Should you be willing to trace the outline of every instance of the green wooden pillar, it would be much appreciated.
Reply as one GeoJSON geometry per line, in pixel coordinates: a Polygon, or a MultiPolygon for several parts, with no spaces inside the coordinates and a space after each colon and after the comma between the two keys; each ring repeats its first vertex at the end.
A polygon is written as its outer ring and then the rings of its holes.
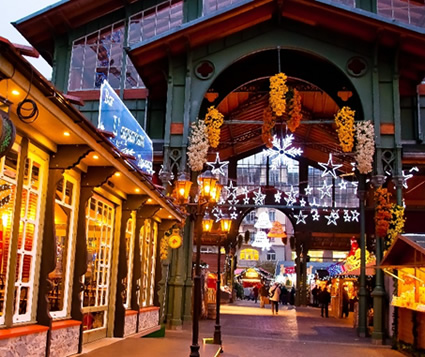
{"type": "Polygon", "coordinates": [[[186,222],[184,239],[185,255],[185,267],[186,269],[185,274],[183,302],[184,305],[183,310],[183,321],[192,321],[192,292],[193,288],[192,273],[192,267],[193,245],[192,233],[193,231],[193,223],[192,225],[189,219],[186,222]]]}
{"type": "Polygon", "coordinates": [[[360,337],[367,337],[367,313],[368,307],[366,285],[366,248],[365,211],[366,186],[365,179],[365,175],[360,175],[359,180],[359,187],[357,192],[359,200],[360,220],[360,247],[361,251],[360,262],[360,278],[359,276],[360,283],[359,294],[358,325],[357,332],[360,337]]]}

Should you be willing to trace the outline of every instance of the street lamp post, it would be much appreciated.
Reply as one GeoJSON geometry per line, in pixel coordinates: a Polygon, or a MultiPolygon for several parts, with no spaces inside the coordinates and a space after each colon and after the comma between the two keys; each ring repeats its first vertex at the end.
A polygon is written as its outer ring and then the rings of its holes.
{"type": "MultiPolygon", "coordinates": [[[[221,279],[220,274],[221,274],[220,270],[221,262],[221,238],[219,238],[218,244],[217,265],[217,269],[216,302],[216,320],[214,334],[213,343],[222,346],[221,332],[220,317],[220,306],[221,294],[220,287],[221,279]]],[[[221,219],[221,232],[227,235],[229,233],[231,226],[231,220],[226,216],[221,219]]],[[[223,351],[221,346],[221,352],[223,351]]]]}
{"type": "Polygon", "coordinates": [[[201,281],[200,252],[202,236],[202,231],[207,232],[211,230],[213,221],[206,212],[209,204],[217,202],[221,191],[220,187],[216,186],[217,180],[213,174],[209,170],[198,176],[198,191],[197,202],[188,202],[190,192],[192,184],[185,173],[180,175],[176,183],[176,195],[180,204],[185,206],[190,214],[190,219],[195,222],[196,242],[196,257],[195,262],[194,289],[193,317],[192,334],[192,344],[190,347],[190,357],[200,357],[199,350],[200,348],[198,340],[199,336],[199,319],[201,308],[201,281]]]}

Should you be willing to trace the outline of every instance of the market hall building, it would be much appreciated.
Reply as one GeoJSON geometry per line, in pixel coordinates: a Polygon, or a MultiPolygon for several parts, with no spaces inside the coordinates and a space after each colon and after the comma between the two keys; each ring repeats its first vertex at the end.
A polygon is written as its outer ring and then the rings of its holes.
{"type": "Polygon", "coordinates": [[[36,51],[9,43],[6,39],[0,37],[0,90],[2,130],[2,152],[0,177],[1,197],[0,261],[1,273],[0,308],[1,340],[0,355],[27,356],[67,356],[80,352],[83,343],[113,335],[147,334],[159,329],[158,283],[161,279],[159,246],[165,232],[185,218],[176,206],[157,189],[150,176],[141,171],[130,158],[124,155],[74,107],[69,100],[38,72],[22,55],[35,55],[36,51]]]}
{"type": "MultiPolygon", "coordinates": [[[[314,176],[310,174],[328,160],[331,153],[351,183],[352,155],[341,150],[333,119],[336,112],[346,106],[356,111],[356,121],[370,120],[374,126],[375,154],[372,173],[358,175],[358,195],[359,223],[331,225],[322,218],[319,224],[306,217],[308,224],[302,224],[303,210],[296,211],[299,221],[287,206],[281,208],[294,224],[294,249],[298,255],[297,276],[304,282],[308,252],[336,240],[349,251],[349,240],[354,233],[359,239],[361,250],[371,249],[376,233],[373,221],[373,193],[382,185],[387,187],[398,205],[405,205],[405,232],[421,232],[420,218],[425,208],[425,194],[419,188],[424,179],[423,128],[424,89],[421,83],[425,77],[425,43],[422,7],[412,2],[382,0],[358,1],[277,1],[265,0],[247,1],[130,1],[126,3],[111,0],[98,4],[83,0],[60,2],[15,23],[16,27],[53,67],[53,82],[62,92],[85,101],[78,108],[96,127],[101,84],[107,79],[153,140],[155,168],[163,167],[159,176],[165,185],[180,173],[187,171],[190,124],[205,116],[208,106],[215,105],[225,116],[217,151],[221,159],[229,161],[228,178],[240,182],[238,161],[264,150],[260,123],[268,103],[268,78],[280,72],[286,73],[290,87],[298,90],[303,100],[301,125],[294,130],[295,141],[304,149],[299,161],[298,192],[303,193],[314,176]],[[415,166],[414,173],[406,186],[407,178],[415,166]]],[[[176,328],[192,318],[192,227],[186,226],[182,247],[172,253],[164,317],[169,327],[176,328]]],[[[390,323],[383,325],[388,315],[382,271],[378,270],[374,298],[376,303],[373,341],[378,343],[390,332],[390,323]]],[[[365,308],[360,307],[360,334],[365,334],[365,308]]],[[[297,296],[301,304],[305,302],[305,284],[299,284],[297,296]]],[[[334,189],[329,205],[337,208],[337,193],[334,189]]],[[[382,246],[378,237],[376,257],[380,261],[382,246]]],[[[237,238],[237,228],[233,228],[228,241],[237,238]]],[[[268,176],[267,185],[280,182],[268,176]]],[[[253,208],[241,209],[245,216],[253,208]]],[[[111,335],[120,336],[118,330],[110,331],[111,335]]],[[[360,300],[364,302],[365,294],[362,290],[360,300]]]]}

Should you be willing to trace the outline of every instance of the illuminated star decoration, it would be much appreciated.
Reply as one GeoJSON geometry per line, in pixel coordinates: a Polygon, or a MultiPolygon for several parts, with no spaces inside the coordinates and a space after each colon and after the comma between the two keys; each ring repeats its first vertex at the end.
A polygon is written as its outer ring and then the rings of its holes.
{"type": "Polygon", "coordinates": [[[229,185],[225,187],[225,189],[227,192],[229,196],[229,199],[234,198],[236,198],[237,192],[237,187],[233,186],[233,180],[232,182],[231,180],[229,185]]]}
{"type": "Polygon", "coordinates": [[[353,210],[351,211],[352,217],[352,221],[355,222],[353,221],[359,222],[358,216],[359,218],[360,213],[355,210],[353,210]]]}
{"type": "Polygon", "coordinates": [[[239,199],[233,198],[232,200],[228,200],[229,204],[230,204],[229,211],[235,211],[238,209],[234,206],[239,202],[239,199]]]}
{"type": "Polygon", "coordinates": [[[315,207],[319,206],[318,205],[317,200],[316,202],[316,197],[313,197],[313,202],[310,203],[310,206],[315,207]]]}
{"type": "Polygon", "coordinates": [[[322,199],[326,196],[330,197],[331,199],[331,194],[330,189],[332,188],[332,184],[328,185],[327,185],[326,181],[324,181],[323,186],[318,188],[318,189],[321,193],[320,199],[322,199]]]}
{"type": "Polygon", "coordinates": [[[288,196],[284,198],[287,203],[287,206],[292,206],[296,201],[296,197],[297,193],[294,189],[292,185],[291,186],[291,190],[289,192],[285,192],[285,195],[288,196]]]}
{"type": "Polygon", "coordinates": [[[242,187],[241,190],[241,194],[244,195],[248,195],[249,191],[247,187],[245,186],[246,187],[242,187]]]}
{"type": "Polygon", "coordinates": [[[332,153],[330,153],[329,156],[328,162],[326,163],[318,163],[320,166],[324,168],[324,171],[323,171],[321,176],[323,177],[329,174],[331,174],[336,180],[337,176],[337,175],[335,171],[336,170],[342,166],[342,164],[334,164],[332,158],[332,153]]]}
{"type": "Polygon", "coordinates": [[[281,201],[282,192],[278,190],[277,191],[275,195],[274,194],[275,202],[276,203],[280,203],[281,201]]]}
{"type": "Polygon", "coordinates": [[[294,137],[292,134],[285,136],[282,141],[276,136],[273,137],[273,147],[269,149],[263,151],[263,155],[268,156],[271,160],[271,168],[275,169],[282,166],[292,167],[293,163],[292,159],[302,154],[302,149],[300,148],[291,147],[294,137]]]}
{"type": "Polygon", "coordinates": [[[343,218],[344,218],[344,222],[351,222],[352,216],[351,218],[350,211],[348,209],[344,209],[344,213],[343,218]]]}
{"type": "Polygon", "coordinates": [[[218,174],[224,176],[225,176],[225,171],[224,173],[223,168],[229,164],[229,161],[225,161],[221,162],[220,159],[219,154],[217,151],[215,162],[207,162],[207,165],[211,167],[211,170],[212,174],[216,175],[218,174]]]}
{"type": "Polygon", "coordinates": [[[313,221],[319,221],[320,217],[320,216],[317,209],[315,209],[315,208],[311,210],[312,217],[313,221]]]}
{"type": "Polygon", "coordinates": [[[246,195],[243,199],[243,204],[249,204],[250,198],[247,196],[246,195]]]}
{"type": "Polygon", "coordinates": [[[352,181],[351,183],[354,188],[354,191],[353,192],[355,196],[357,194],[358,182],[356,181],[352,181]]]}
{"type": "Polygon", "coordinates": [[[301,207],[305,207],[306,203],[307,202],[303,199],[305,198],[301,198],[301,201],[300,199],[299,203],[301,207]]]}
{"type": "Polygon", "coordinates": [[[233,220],[237,220],[238,216],[238,213],[236,212],[232,212],[230,215],[230,219],[233,220]]]}
{"type": "Polygon", "coordinates": [[[347,188],[347,186],[348,182],[344,180],[343,180],[338,184],[341,191],[342,190],[344,189],[345,191],[347,188]]]}
{"type": "Polygon", "coordinates": [[[338,211],[340,210],[336,210],[332,209],[330,215],[325,215],[325,219],[326,217],[328,220],[327,226],[328,225],[332,224],[337,225],[337,224],[336,220],[339,219],[339,215],[338,211]]]}
{"type": "Polygon", "coordinates": [[[220,221],[222,219],[223,215],[223,213],[221,209],[219,209],[216,205],[212,210],[211,212],[214,217],[215,217],[215,221],[216,223],[220,221]]]}
{"type": "Polygon", "coordinates": [[[311,185],[307,185],[307,186],[304,191],[306,196],[308,196],[312,194],[313,188],[309,186],[311,185]]]}
{"type": "Polygon", "coordinates": [[[259,186],[258,191],[259,192],[254,191],[255,198],[254,199],[254,204],[258,206],[263,205],[264,205],[264,203],[266,195],[261,193],[261,189],[259,186]]]}
{"type": "Polygon", "coordinates": [[[297,224],[301,223],[306,224],[305,218],[306,219],[308,215],[304,215],[301,209],[298,214],[299,215],[294,215],[294,219],[295,218],[297,219],[296,224],[297,224]]]}
{"type": "Polygon", "coordinates": [[[409,174],[406,174],[404,169],[402,172],[403,183],[403,187],[407,189],[408,188],[407,181],[414,176],[413,175],[411,172],[414,171],[418,172],[420,170],[416,167],[414,167],[409,170],[409,174]]]}
{"type": "Polygon", "coordinates": [[[356,167],[356,163],[355,162],[351,162],[350,164],[352,167],[352,171],[355,171],[356,167]]]}

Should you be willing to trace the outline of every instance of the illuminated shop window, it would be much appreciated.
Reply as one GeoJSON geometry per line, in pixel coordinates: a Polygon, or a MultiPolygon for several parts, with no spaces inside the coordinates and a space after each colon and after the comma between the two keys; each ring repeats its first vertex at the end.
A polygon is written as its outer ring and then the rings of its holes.
{"type": "Polygon", "coordinates": [[[4,318],[6,303],[7,281],[9,268],[8,263],[10,259],[10,242],[12,234],[12,229],[13,209],[16,197],[17,171],[19,155],[18,151],[13,150],[0,160],[0,325],[3,325],[5,321],[4,318]]]}
{"type": "Polygon", "coordinates": [[[155,281],[156,254],[157,246],[158,227],[157,223],[147,219],[144,223],[139,235],[141,270],[139,305],[141,307],[152,306],[153,304],[155,281]]]}
{"type": "Polygon", "coordinates": [[[40,216],[42,201],[42,190],[47,166],[45,161],[30,150],[25,161],[24,176],[20,217],[17,253],[15,286],[13,322],[27,322],[33,320],[33,305],[37,297],[34,283],[38,277],[39,267],[37,256],[38,243],[39,239],[40,216]]]}
{"type": "Polygon", "coordinates": [[[240,259],[243,260],[259,260],[259,254],[257,250],[253,249],[245,249],[240,251],[240,259]]]}
{"type": "Polygon", "coordinates": [[[124,308],[129,309],[131,305],[132,274],[133,268],[133,252],[135,231],[134,222],[135,220],[133,216],[127,221],[125,237],[126,245],[126,253],[127,273],[127,277],[123,280],[123,284],[125,288],[123,292],[123,296],[124,308]]]}
{"type": "MultiPolygon", "coordinates": [[[[68,89],[70,91],[92,90],[99,89],[104,79],[107,80],[113,89],[119,89],[121,85],[123,55],[124,47],[124,22],[120,21],[74,41],[73,40],[68,89]]],[[[142,82],[130,60],[128,60],[125,75],[126,88],[140,88],[144,87],[142,82]]]]}
{"type": "Polygon", "coordinates": [[[55,318],[68,316],[70,311],[70,300],[72,281],[72,271],[74,265],[72,259],[75,241],[76,214],[75,216],[77,201],[77,189],[78,185],[77,180],[68,174],[64,174],[56,188],[55,197],[55,216],[54,220],[55,224],[56,242],[56,266],[54,271],[49,274],[49,278],[52,283],[52,287],[48,294],[49,304],[51,315],[55,318]]]}
{"type": "Polygon", "coordinates": [[[110,279],[114,221],[114,208],[111,203],[96,196],[94,196],[89,199],[86,210],[87,254],[87,270],[83,278],[84,289],[82,294],[83,320],[83,330],[86,331],[106,327],[110,288],[110,279]]]}

